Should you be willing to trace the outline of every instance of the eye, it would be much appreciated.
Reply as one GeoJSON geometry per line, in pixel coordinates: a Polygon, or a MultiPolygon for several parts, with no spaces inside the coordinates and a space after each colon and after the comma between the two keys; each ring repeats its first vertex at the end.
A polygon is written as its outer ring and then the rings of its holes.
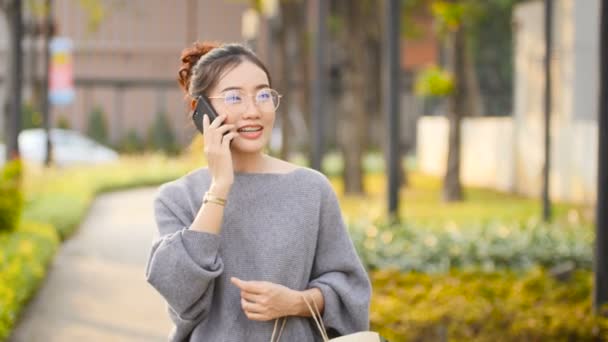
{"type": "Polygon", "coordinates": [[[225,92],[224,99],[225,103],[230,104],[237,104],[242,102],[242,96],[237,92],[227,92],[226,94],[225,92]]]}
{"type": "Polygon", "coordinates": [[[270,100],[272,97],[272,95],[270,91],[268,90],[262,90],[258,92],[256,97],[257,99],[257,101],[261,101],[262,102],[270,100]]]}

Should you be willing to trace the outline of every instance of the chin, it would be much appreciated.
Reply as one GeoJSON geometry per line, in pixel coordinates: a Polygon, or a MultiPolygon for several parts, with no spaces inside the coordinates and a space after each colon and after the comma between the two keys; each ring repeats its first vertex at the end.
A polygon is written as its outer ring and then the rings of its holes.
{"type": "Polygon", "coordinates": [[[237,144],[233,144],[233,149],[234,149],[241,153],[258,153],[264,151],[264,150],[266,146],[267,142],[266,140],[254,141],[246,141],[248,140],[242,141],[245,139],[238,139],[241,141],[232,141],[236,143],[237,144]]]}

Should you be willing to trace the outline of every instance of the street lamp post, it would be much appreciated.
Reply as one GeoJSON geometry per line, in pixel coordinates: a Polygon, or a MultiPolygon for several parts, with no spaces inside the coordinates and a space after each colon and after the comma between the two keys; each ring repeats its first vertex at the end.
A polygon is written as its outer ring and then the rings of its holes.
{"type": "Polygon", "coordinates": [[[323,118],[324,102],[324,98],[326,91],[326,77],[325,62],[326,46],[325,42],[326,36],[326,21],[329,1],[323,0],[318,0],[315,2],[317,15],[316,16],[318,21],[316,27],[314,43],[314,71],[311,85],[312,87],[311,91],[312,97],[311,101],[312,115],[311,119],[312,141],[312,159],[311,164],[312,168],[320,171],[322,162],[324,139],[324,122],[323,118]]]}
{"type": "Polygon", "coordinates": [[[387,190],[388,198],[388,211],[389,217],[397,218],[398,212],[399,176],[400,168],[399,161],[400,157],[399,146],[399,126],[400,103],[399,99],[400,91],[400,0],[388,0],[386,8],[387,28],[387,85],[386,100],[388,115],[387,126],[388,138],[388,186],[387,190]]]}
{"type": "Polygon", "coordinates": [[[23,4],[21,0],[13,0],[6,3],[6,11],[10,29],[9,38],[9,61],[7,89],[7,103],[8,107],[5,113],[5,135],[8,161],[19,158],[18,136],[21,129],[21,112],[23,73],[23,52],[21,43],[24,31],[22,14],[23,10],[23,4]]]}
{"type": "Polygon", "coordinates": [[[596,212],[597,216],[596,229],[595,265],[594,307],[598,313],[602,305],[608,304],[608,66],[605,62],[608,58],[608,3],[601,1],[600,38],[600,83],[599,102],[598,131],[599,141],[598,148],[599,152],[598,156],[597,205],[596,212]]]}
{"type": "Polygon", "coordinates": [[[44,35],[43,46],[44,65],[42,87],[42,98],[41,107],[44,129],[46,133],[46,142],[45,165],[48,166],[52,163],[53,156],[52,155],[52,143],[50,135],[51,127],[51,118],[49,98],[49,83],[50,61],[50,43],[53,33],[53,21],[52,10],[53,0],[47,0],[45,5],[46,9],[43,28],[44,35]]]}
{"type": "Polygon", "coordinates": [[[545,119],[544,126],[544,155],[543,178],[542,200],[543,208],[543,220],[548,222],[551,218],[550,187],[550,179],[551,141],[550,136],[551,120],[552,98],[552,79],[551,71],[552,49],[552,33],[553,11],[553,0],[545,0],[545,76],[544,115],[545,119]]]}

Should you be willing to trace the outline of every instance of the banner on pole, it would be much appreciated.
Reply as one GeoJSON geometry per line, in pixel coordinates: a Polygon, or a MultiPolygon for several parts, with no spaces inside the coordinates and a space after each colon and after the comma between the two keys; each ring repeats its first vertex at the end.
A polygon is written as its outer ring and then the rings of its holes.
{"type": "Polygon", "coordinates": [[[56,37],[51,40],[50,45],[51,59],[49,75],[49,99],[51,104],[56,105],[66,105],[73,102],[75,95],[73,83],[73,67],[72,54],[73,44],[71,39],[64,37],[56,37]]]}

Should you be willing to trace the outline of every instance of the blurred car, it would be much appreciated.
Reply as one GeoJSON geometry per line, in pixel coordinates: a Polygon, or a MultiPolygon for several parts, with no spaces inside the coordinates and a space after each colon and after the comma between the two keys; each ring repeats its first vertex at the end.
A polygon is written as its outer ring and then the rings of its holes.
{"type": "MultiPolygon", "coordinates": [[[[117,160],[119,156],[117,152],[105,146],[100,144],[76,131],[63,129],[51,129],[50,133],[53,151],[53,159],[55,164],[59,166],[67,166],[79,164],[96,164],[110,162],[117,160]]],[[[44,129],[25,129],[18,136],[21,159],[27,162],[38,164],[44,164],[46,145],[46,135],[44,129]]]]}

